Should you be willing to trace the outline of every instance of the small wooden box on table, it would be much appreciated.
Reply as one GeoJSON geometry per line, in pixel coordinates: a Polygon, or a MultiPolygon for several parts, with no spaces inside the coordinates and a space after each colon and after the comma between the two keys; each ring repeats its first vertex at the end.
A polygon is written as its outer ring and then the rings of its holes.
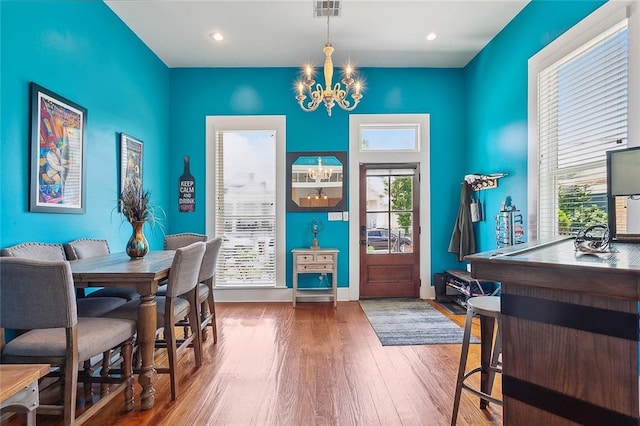
{"type": "Polygon", "coordinates": [[[296,299],[299,294],[305,297],[328,297],[333,298],[334,307],[337,306],[337,257],[340,250],[334,249],[293,249],[293,308],[296,304],[296,299]],[[307,273],[320,274],[332,274],[332,284],[331,288],[310,288],[298,289],[298,274],[309,274],[307,273]]]}

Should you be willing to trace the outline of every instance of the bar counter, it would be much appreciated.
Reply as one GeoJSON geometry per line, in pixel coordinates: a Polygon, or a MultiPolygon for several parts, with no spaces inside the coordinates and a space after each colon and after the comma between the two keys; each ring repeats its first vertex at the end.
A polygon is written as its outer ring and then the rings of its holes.
{"type": "Polygon", "coordinates": [[[505,425],[525,425],[529,424],[560,425],[590,424],[605,425],[640,425],[638,362],[638,339],[639,327],[638,304],[640,297],[640,243],[612,243],[616,252],[596,255],[575,252],[573,239],[559,238],[543,242],[533,242],[467,256],[473,277],[502,282],[501,300],[503,348],[503,420],[505,425]]]}

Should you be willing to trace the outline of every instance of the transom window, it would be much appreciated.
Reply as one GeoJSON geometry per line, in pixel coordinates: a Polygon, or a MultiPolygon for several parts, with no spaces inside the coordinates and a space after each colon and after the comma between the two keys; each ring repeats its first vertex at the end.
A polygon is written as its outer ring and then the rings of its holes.
{"type": "Polygon", "coordinates": [[[417,124],[408,124],[406,125],[365,125],[360,128],[361,133],[360,138],[360,148],[362,152],[389,151],[419,151],[419,129],[417,124]]]}

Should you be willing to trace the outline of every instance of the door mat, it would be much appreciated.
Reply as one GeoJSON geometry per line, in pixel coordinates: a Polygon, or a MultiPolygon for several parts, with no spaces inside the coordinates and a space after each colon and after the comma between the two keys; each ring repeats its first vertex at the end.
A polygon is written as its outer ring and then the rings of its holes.
{"type": "MultiPolygon", "coordinates": [[[[419,299],[392,298],[394,299],[385,299],[361,300],[360,304],[370,323],[383,346],[419,345],[442,344],[461,344],[464,330],[444,315],[424,301],[419,299]]],[[[479,343],[478,339],[472,336],[471,343],[479,343]]]]}

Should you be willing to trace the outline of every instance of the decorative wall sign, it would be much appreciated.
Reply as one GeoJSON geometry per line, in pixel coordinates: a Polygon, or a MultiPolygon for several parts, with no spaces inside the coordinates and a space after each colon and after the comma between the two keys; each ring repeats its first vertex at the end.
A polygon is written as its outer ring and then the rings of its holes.
{"type": "Polygon", "coordinates": [[[195,179],[190,173],[190,166],[189,162],[190,160],[189,156],[184,156],[184,170],[182,176],[179,178],[178,201],[179,212],[191,213],[195,212],[195,179]]]}
{"type": "Polygon", "coordinates": [[[85,214],[85,200],[84,139],[87,110],[80,106],[32,82],[31,87],[31,169],[29,206],[31,212],[66,213],[85,214]]]}

